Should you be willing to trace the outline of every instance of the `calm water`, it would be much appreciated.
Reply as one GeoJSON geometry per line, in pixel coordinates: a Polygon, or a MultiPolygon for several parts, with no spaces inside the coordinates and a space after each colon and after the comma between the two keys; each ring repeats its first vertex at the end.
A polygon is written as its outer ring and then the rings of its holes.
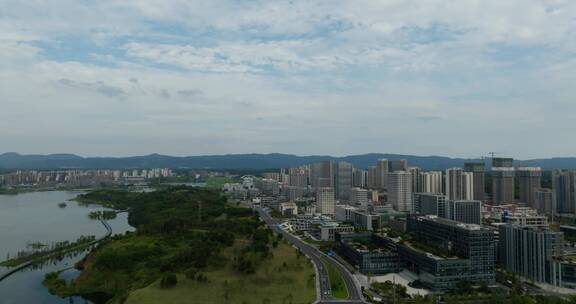
{"type": "MultiPolygon", "coordinates": [[[[68,200],[75,197],[79,192],[52,191],[50,192],[38,192],[15,195],[0,195],[0,260],[5,260],[8,255],[12,256],[20,250],[25,249],[28,243],[35,242],[48,243],[67,240],[73,241],[82,235],[93,235],[99,237],[105,234],[106,230],[100,222],[88,219],[88,214],[92,211],[105,209],[96,205],[82,206],[68,200]],[[58,204],[66,201],[68,207],[60,208],[58,204]]],[[[87,303],[82,298],[62,299],[50,295],[42,285],[42,281],[45,273],[62,270],[73,266],[75,262],[81,259],[85,253],[80,253],[75,256],[69,257],[61,261],[45,265],[39,269],[29,269],[15,274],[0,283],[0,303],[39,303],[43,304],[62,303],[87,303]]],[[[127,224],[127,213],[121,213],[116,219],[109,222],[115,234],[135,230],[127,224]]],[[[63,278],[72,279],[78,274],[76,270],[70,269],[61,274],[63,278]]],[[[4,270],[0,266],[0,271],[4,270]]]]}

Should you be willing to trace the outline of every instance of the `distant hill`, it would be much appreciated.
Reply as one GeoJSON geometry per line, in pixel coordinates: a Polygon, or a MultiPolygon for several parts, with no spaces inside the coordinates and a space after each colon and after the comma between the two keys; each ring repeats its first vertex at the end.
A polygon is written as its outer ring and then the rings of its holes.
{"type": "MultiPolygon", "coordinates": [[[[468,161],[480,161],[476,159],[453,158],[438,156],[420,156],[393,154],[381,154],[375,153],[342,157],[322,156],[300,156],[276,153],[268,154],[239,154],[195,156],[179,157],[154,154],[144,156],[124,157],[83,157],[71,154],[31,155],[24,155],[13,153],[0,154],[0,169],[74,169],[148,168],[164,167],[173,168],[238,169],[261,169],[294,167],[325,160],[344,161],[349,162],[359,168],[366,168],[374,164],[379,159],[385,158],[391,160],[406,159],[410,166],[417,166],[426,170],[441,170],[451,167],[461,166],[468,161]]],[[[517,161],[516,164],[520,166],[540,166],[545,170],[565,168],[570,169],[576,169],[576,158],[551,158],[517,161]]]]}

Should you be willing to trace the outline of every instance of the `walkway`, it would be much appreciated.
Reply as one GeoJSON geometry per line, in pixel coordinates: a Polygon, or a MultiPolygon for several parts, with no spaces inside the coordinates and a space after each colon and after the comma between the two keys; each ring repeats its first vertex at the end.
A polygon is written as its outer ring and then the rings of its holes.
{"type": "Polygon", "coordinates": [[[21,264],[10,268],[4,272],[0,274],[0,282],[14,274],[18,272],[31,266],[32,265],[45,260],[61,255],[88,247],[98,243],[108,238],[112,235],[112,229],[108,222],[104,220],[99,220],[104,226],[107,231],[107,233],[102,237],[85,244],[81,244],[77,246],[61,251],[56,249],[55,252],[49,254],[27,262],[21,264]]]}

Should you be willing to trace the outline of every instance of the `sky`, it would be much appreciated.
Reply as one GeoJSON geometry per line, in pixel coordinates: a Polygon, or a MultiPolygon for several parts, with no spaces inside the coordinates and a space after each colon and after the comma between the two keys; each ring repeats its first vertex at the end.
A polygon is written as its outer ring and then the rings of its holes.
{"type": "Polygon", "coordinates": [[[269,1],[247,0],[125,0],[121,1],[53,0],[0,0],[0,152],[39,153],[74,153],[87,156],[120,156],[149,154],[190,155],[281,152],[302,155],[318,154],[338,156],[373,152],[468,157],[478,157],[492,152],[521,159],[576,155],[576,0],[356,0],[352,1],[280,0],[269,1]]]}

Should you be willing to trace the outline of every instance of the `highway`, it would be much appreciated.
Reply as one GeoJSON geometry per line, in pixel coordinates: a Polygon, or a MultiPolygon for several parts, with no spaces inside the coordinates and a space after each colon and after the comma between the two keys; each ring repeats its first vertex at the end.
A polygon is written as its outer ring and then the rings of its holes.
{"type": "Polygon", "coordinates": [[[284,238],[312,260],[318,271],[318,283],[317,290],[320,294],[318,303],[329,304],[356,304],[365,303],[362,299],[361,292],[352,275],[346,268],[331,258],[325,255],[315,247],[308,244],[289,233],[283,230],[279,226],[280,222],[272,217],[265,211],[261,209],[259,213],[262,220],[274,231],[283,235],[284,238]],[[331,295],[328,273],[322,262],[322,258],[329,263],[339,272],[345,283],[348,291],[348,299],[344,300],[335,300],[331,295]]]}

